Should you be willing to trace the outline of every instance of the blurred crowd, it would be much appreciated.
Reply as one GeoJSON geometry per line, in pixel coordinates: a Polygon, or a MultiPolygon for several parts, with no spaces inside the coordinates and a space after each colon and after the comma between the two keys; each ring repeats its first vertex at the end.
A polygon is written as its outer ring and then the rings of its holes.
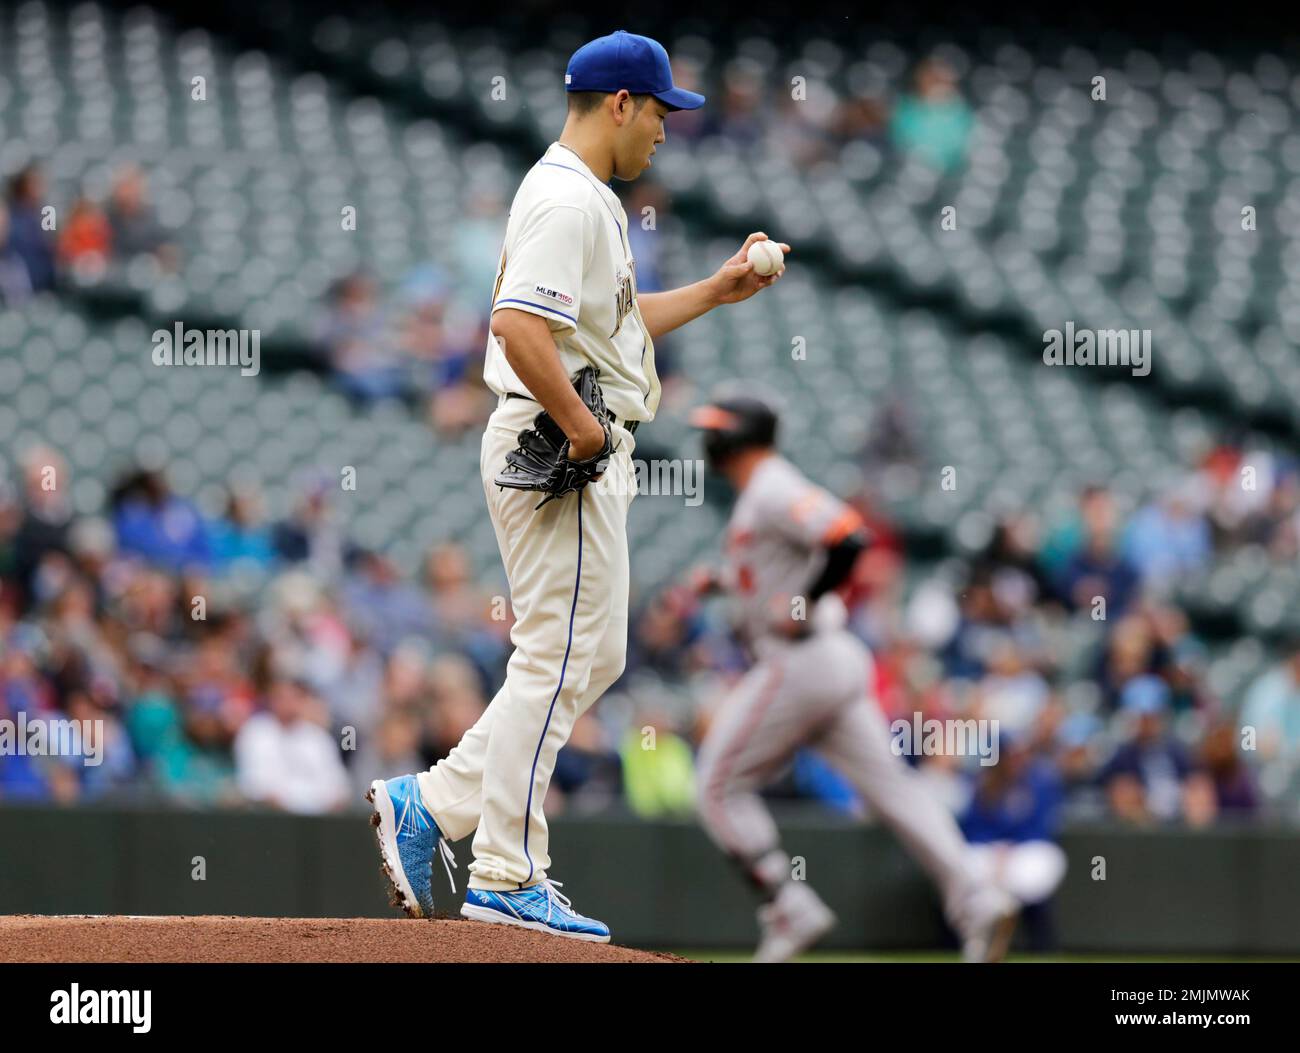
{"type": "MultiPolygon", "coordinates": [[[[668,129],[669,137],[693,140],[716,137],[741,149],[758,149],[772,155],[786,157],[799,168],[839,159],[845,146],[862,144],[880,155],[890,153],[914,159],[939,172],[950,172],[964,165],[975,124],[974,112],[961,93],[959,70],[938,53],[916,63],[909,90],[893,95],[883,77],[876,81],[864,78],[847,97],[831,97],[813,87],[773,80],[770,69],[756,57],[736,57],[721,72],[721,91],[702,109],[674,114],[668,129]]],[[[674,82],[687,88],[706,90],[695,64],[689,61],[674,62],[674,82]]]]}
{"type": "Polygon", "coordinates": [[[506,204],[500,195],[482,188],[473,193],[453,235],[454,272],[426,262],[411,269],[393,289],[382,289],[372,276],[361,270],[338,279],[329,290],[313,338],[320,365],[332,374],[338,387],[358,404],[398,398],[420,411],[438,434],[454,435],[481,425],[495,404],[481,377],[496,266],[505,232],[506,204]]]}
{"type": "MultiPolygon", "coordinates": [[[[63,717],[102,721],[104,763],[90,767],[73,758],[0,756],[0,798],[70,802],[109,796],[211,806],[255,802],[304,813],[354,805],[371,778],[427,767],[446,754],[482,711],[502,678],[511,622],[508,600],[476,585],[465,553],[449,543],[431,549],[416,580],[409,580],[382,554],[351,543],[335,514],[337,482],[305,477],[290,515],[268,522],[256,487],[231,488],[223,514],[212,518],[169,488],[163,471],[139,469],[117,481],[100,516],[73,516],[67,498],[67,466],[56,451],[37,447],[23,457],[20,479],[0,487],[0,719],[63,717]]],[[[1300,521],[1297,466],[1278,463],[1260,491],[1243,491],[1237,482],[1241,451],[1225,444],[1128,513],[1104,485],[1085,489],[1069,517],[1043,524],[1026,511],[1005,518],[982,551],[909,580],[898,533],[864,488],[855,500],[874,536],[844,595],[851,627],[873,648],[877,699],[889,720],[996,719],[1000,732],[1000,762],[983,767],[973,755],[907,757],[978,839],[1049,839],[1064,816],[1197,825],[1260,816],[1296,816],[1300,787],[1300,640],[1233,701],[1217,697],[1207,681],[1208,650],[1177,601],[1175,585],[1229,549],[1251,544],[1294,554],[1300,521]]],[[[685,583],[634,598],[627,672],[601,705],[583,718],[561,757],[548,808],[603,808],[619,801],[641,815],[688,815],[693,807],[693,756],[717,701],[747,666],[722,601],[702,599],[685,583]]],[[[841,775],[810,754],[797,756],[773,793],[860,815],[863,807],[841,775]]]]}
{"type": "MultiPolygon", "coordinates": [[[[890,428],[892,449],[873,447],[868,481],[855,501],[874,532],[874,543],[857,565],[847,597],[851,626],[873,649],[878,702],[890,720],[997,720],[1002,753],[997,765],[980,765],[978,756],[908,756],[977,841],[1049,841],[1063,818],[1108,818],[1132,825],[1181,824],[1196,827],[1263,817],[1300,818],[1300,639],[1285,645],[1282,657],[1231,699],[1219,697],[1209,684],[1210,647],[1194,630],[1179,587],[1195,592],[1213,561],[1252,545],[1294,560],[1300,535],[1300,464],[1249,453],[1266,481],[1254,489],[1242,486],[1244,450],[1226,441],[1131,509],[1103,484],[1084,488],[1071,514],[1044,522],[1028,509],[1004,517],[982,549],[917,577],[904,558],[899,534],[872,499],[870,481],[892,457],[900,464],[914,455],[890,428]]],[[[638,661],[700,698],[718,692],[693,688],[741,665],[716,614],[681,586],[657,595],[635,627],[638,661]]],[[[811,755],[796,757],[780,793],[821,799],[830,807],[862,811],[848,783],[811,755]]],[[[691,737],[703,714],[684,709],[675,729],[691,737]]]]}
{"type": "Polygon", "coordinates": [[[489,289],[476,308],[461,305],[445,276],[431,264],[412,272],[393,295],[385,295],[371,277],[361,271],[341,278],[332,287],[314,339],[320,364],[330,373],[339,389],[358,405],[392,399],[404,401],[423,414],[437,433],[450,436],[481,426],[496,403],[482,381],[482,363],[487,337],[489,289]]]}
{"type": "Polygon", "coordinates": [[[128,266],[139,259],[160,269],[175,269],[179,256],[150,203],[147,180],[142,170],[134,164],[121,165],[114,173],[103,199],[85,191],[68,202],[52,202],[43,168],[34,163],[26,165],[10,176],[0,208],[0,305],[19,306],[32,296],[77,281],[92,281],[103,276],[112,266],[128,266]]]}
{"type": "Polygon", "coordinates": [[[482,710],[501,675],[508,644],[509,607],[479,591],[461,549],[447,544],[430,550],[418,581],[404,580],[383,555],[353,545],[335,522],[331,490],[321,479],[304,479],[292,514],[268,523],[255,488],[232,489],[224,514],[212,518],[169,489],[163,472],[135,470],[115,485],[102,516],[72,516],[66,497],[67,466],[53,449],[33,449],[24,456],[20,481],[0,490],[0,720],[91,720],[103,735],[102,764],[88,765],[79,757],[0,755],[0,798],[72,803],[90,799],[162,799],[197,807],[252,802],[299,812],[323,812],[354,804],[372,777],[429,765],[449,750],[482,710]]]}
{"type": "MultiPolygon", "coordinates": [[[[506,204],[498,194],[478,190],[453,236],[456,265],[451,271],[426,262],[410,270],[393,290],[385,289],[363,270],[339,278],[329,290],[313,337],[318,364],[331,375],[337,387],[359,406],[385,400],[400,400],[422,415],[436,434],[451,438],[481,428],[497,402],[481,379],[496,269],[505,232],[506,204]]],[[[663,289],[658,261],[659,240],[635,222],[627,231],[637,263],[638,290],[651,293],[663,289]]],[[[653,182],[624,187],[628,215],[640,215],[643,207],[665,208],[666,197],[653,182]]],[[[666,389],[672,390],[676,377],[671,337],[656,342],[656,367],[666,389]]]]}

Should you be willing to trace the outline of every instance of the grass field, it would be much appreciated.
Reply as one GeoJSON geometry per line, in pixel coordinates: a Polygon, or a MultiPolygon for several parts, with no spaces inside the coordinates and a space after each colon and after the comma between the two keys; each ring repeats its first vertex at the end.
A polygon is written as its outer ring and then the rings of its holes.
{"type": "MultiPolygon", "coordinates": [[[[1276,956],[1203,956],[1184,954],[1154,955],[1118,955],[1103,953],[1066,953],[1045,955],[1041,954],[1013,953],[1006,959],[1008,963],[1036,964],[1069,963],[1115,964],[1120,963],[1156,964],[1179,963],[1296,962],[1299,958],[1276,956]]],[[[889,952],[815,951],[796,960],[800,963],[854,963],[877,964],[934,963],[960,963],[957,951],[893,951],[889,952]]],[[[700,962],[733,963],[749,961],[751,952],[732,949],[714,951],[685,949],[672,949],[671,953],[700,962]]]]}

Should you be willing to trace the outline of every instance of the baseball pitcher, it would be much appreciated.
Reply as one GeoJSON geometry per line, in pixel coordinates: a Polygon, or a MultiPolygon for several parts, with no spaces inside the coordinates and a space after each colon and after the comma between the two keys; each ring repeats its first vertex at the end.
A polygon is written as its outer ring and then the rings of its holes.
{"type": "Polygon", "coordinates": [[[1010,898],[977,878],[970,852],[950,814],[924,790],[905,762],[891,751],[889,730],[870,693],[871,657],[861,641],[845,628],[845,608],[834,591],[845,579],[866,543],[865,525],[856,511],[812,483],[776,451],[777,413],[767,399],[743,393],[717,399],[693,412],[691,423],[702,431],[708,466],[728,480],[738,494],[726,532],[724,564],[719,571],[701,573],[694,584],[702,592],[721,590],[733,597],[738,631],[757,661],[721,705],[701,747],[697,782],[701,820],[712,838],[740,867],[765,901],[759,911],[762,934],[756,961],[786,961],[812,945],[835,924],[832,912],[803,880],[795,880],[776,827],[758,791],[781,772],[801,746],[813,747],[850,779],[877,815],[890,826],[939,887],[948,920],[963,939],[963,953],[971,961],[997,960],[1005,951],[1016,915],[1010,898]]]}
{"type": "Polygon", "coordinates": [[[475,833],[463,916],[595,942],[609,941],[608,926],[575,912],[549,876],[548,830],[543,806],[557,754],[578,718],[619,677],[625,662],[629,576],[626,518],[636,486],[632,458],[637,427],[654,417],[661,393],[655,370],[654,340],[719,305],[744,300],[777,280],[783,268],[761,276],[746,257],[753,243],[768,240],[758,232],[710,278],[676,290],[638,296],[626,214],[609,182],[638,178],[665,137],[665,116],[704,104],[704,96],[673,86],[668,55],[655,40],[620,31],[581,46],[567,66],[568,115],[561,135],[527,174],[513,199],[494,294],[484,379],[500,398],[482,439],[480,468],[490,516],[509,581],[515,624],[506,680],[482,716],[447,758],[426,772],[373,783],[368,793],[385,871],[394,885],[395,901],[412,917],[430,917],[432,860],[438,850],[451,878],[450,843],[475,833]],[[608,472],[613,486],[587,486],[608,472]]]}

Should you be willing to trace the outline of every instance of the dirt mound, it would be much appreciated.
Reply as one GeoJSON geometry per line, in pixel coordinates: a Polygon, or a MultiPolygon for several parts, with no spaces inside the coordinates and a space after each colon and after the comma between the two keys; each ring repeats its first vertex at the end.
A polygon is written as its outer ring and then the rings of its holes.
{"type": "Polygon", "coordinates": [[[437,963],[514,962],[630,963],[686,961],[674,956],[560,938],[523,929],[464,920],[310,919],[218,916],[168,917],[19,915],[0,918],[0,962],[339,962],[433,962],[437,963]]]}

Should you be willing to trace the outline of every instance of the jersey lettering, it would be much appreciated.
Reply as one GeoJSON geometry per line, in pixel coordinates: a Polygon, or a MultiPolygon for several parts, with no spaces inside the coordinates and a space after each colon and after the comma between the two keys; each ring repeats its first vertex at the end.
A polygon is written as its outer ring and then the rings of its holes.
{"type": "Polygon", "coordinates": [[[632,309],[635,299],[635,280],[634,275],[635,261],[632,261],[627,269],[620,268],[615,277],[616,325],[611,337],[617,334],[621,329],[623,322],[627,315],[632,309]]]}

